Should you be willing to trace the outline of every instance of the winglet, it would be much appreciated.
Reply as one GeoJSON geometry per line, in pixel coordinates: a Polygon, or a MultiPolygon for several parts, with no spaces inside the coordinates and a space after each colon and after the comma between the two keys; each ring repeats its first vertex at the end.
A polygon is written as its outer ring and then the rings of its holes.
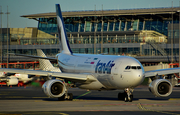
{"type": "Polygon", "coordinates": [[[72,54],[72,52],[70,48],[67,36],[65,28],[63,19],[61,11],[60,6],[59,4],[56,4],[56,9],[57,21],[57,25],[59,37],[59,40],[62,45],[63,50],[62,48],[63,51],[61,52],[68,54],[72,54]],[[60,36],[61,34],[61,38],[60,36]]]}

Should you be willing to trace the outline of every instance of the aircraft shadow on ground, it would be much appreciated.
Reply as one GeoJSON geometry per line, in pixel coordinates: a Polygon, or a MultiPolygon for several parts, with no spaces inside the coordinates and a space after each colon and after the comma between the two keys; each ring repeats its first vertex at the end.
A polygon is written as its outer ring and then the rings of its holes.
{"type": "MultiPolygon", "coordinates": [[[[104,97],[93,97],[87,96],[85,97],[77,98],[77,100],[75,96],[73,100],[73,101],[80,100],[90,100],[88,101],[92,100],[96,100],[97,102],[97,100],[112,101],[125,101],[123,100],[118,100],[118,98],[104,97]]],[[[166,101],[170,99],[171,98],[165,98],[155,97],[153,98],[133,98],[133,101],[138,101],[142,99],[148,100],[161,101],[166,101]]],[[[58,99],[56,98],[46,98],[41,100],[45,101],[58,101],[58,99]]],[[[67,101],[69,100],[64,100],[67,101]]]]}
{"type": "MultiPolygon", "coordinates": [[[[77,98],[77,100],[75,95],[73,100],[75,101],[78,100],[76,101],[81,100],[97,100],[112,101],[125,101],[123,100],[118,100],[118,98],[108,97],[92,97],[88,96],[79,98],[77,98]]],[[[36,100],[51,101],[58,101],[58,99],[56,98],[47,98],[49,97],[45,98],[38,98],[26,97],[28,98],[24,97],[26,98],[22,97],[24,98],[0,98],[0,100],[36,100]]],[[[165,97],[167,98],[155,97],[153,98],[133,98],[133,101],[147,100],[162,101],[168,101],[170,98],[165,97]]],[[[174,98],[173,96],[174,100],[175,99],[180,97],[176,97],[174,98]]],[[[67,101],[69,100],[64,100],[67,101]]]]}

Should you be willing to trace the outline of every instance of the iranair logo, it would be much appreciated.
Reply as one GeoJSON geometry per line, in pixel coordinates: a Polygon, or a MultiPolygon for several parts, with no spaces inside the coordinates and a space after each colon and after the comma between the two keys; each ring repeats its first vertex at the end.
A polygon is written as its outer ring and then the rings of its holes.
{"type": "Polygon", "coordinates": [[[114,65],[115,65],[114,61],[112,61],[110,60],[109,62],[105,63],[101,62],[101,60],[99,60],[95,68],[95,73],[102,73],[106,74],[104,73],[111,74],[111,70],[114,65]]]}

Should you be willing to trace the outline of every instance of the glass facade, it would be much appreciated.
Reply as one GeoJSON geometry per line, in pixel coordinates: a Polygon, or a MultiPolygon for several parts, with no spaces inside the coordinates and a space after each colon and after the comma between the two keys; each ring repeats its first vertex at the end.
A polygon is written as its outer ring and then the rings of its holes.
{"type": "MultiPolygon", "coordinates": [[[[126,55],[130,56],[137,55],[135,56],[140,55],[140,47],[134,47],[132,48],[128,46],[129,47],[123,48],[103,48],[103,52],[105,52],[102,54],[115,55],[126,55]]],[[[12,53],[22,54],[33,55],[37,55],[36,49],[35,47],[33,48],[32,46],[33,49],[9,49],[9,52],[12,53]]],[[[94,48],[72,48],[71,49],[73,52],[74,53],[91,54],[95,53],[94,52],[94,48]]],[[[55,56],[60,50],[59,51],[58,47],[54,48],[50,47],[47,46],[47,48],[43,48],[42,46],[42,49],[47,56],[55,56]]],[[[96,50],[97,54],[101,54],[100,49],[102,48],[96,48],[96,50]]],[[[6,56],[7,51],[5,48],[3,51],[4,56],[6,56]]],[[[27,46],[23,47],[25,48],[27,46]]]]}
{"type": "MultiPolygon", "coordinates": [[[[132,55],[136,56],[141,55],[152,55],[152,53],[154,50],[156,55],[162,55],[156,50],[152,49],[152,47],[148,44],[144,44],[143,38],[145,38],[139,35],[135,35],[133,36],[104,36],[103,39],[103,52],[104,54],[117,55],[132,55]]],[[[36,49],[43,49],[46,54],[52,56],[52,55],[56,55],[59,51],[59,40],[56,38],[43,38],[45,39],[39,38],[24,38],[17,41],[16,45],[11,44],[9,50],[9,52],[14,53],[26,54],[31,55],[36,55],[36,49]]],[[[74,53],[78,53],[93,54],[94,52],[94,36],[84,36],[82,37],[72,37],[68,39],[72,50],[74,53]]],[[[95,43],[97,44],[96,51],[97,54],[101,53],[101,41],[102,37],[100,37],[96,36],[96,41],[95,43]]],[[[166,51],[169,55],[170,48],[172,47],[167,47],[169,48],[165,48],[166,51]]],[[[3,52],[7,52],[5,44],[4,47],[3,52]]],[[[174,52],[176,54],[177,54],[177,50],[175,48],[176,53],[174,52]]],[[[5,54],[7,53],[2,53],[5,54]]]]}
{"type": "MultiPolygon", "coordinates": [[[[172,22],[169,18],[169,20],[161,20],[156,17],[157,18],[151,17],[148,18],[150,19],[143,20],[136,17],[135,18],[137,19],[134,19],[128,20],[120,17],[110,16],[103,17],[102,19],[99,19],[92,16],[93,17],[81,17],[83,18],[76,17],[72,17],[64,18],[65,26],[67,32],[92,32],[96,31],[98,32],[105,31],[103,32],[110,31],[132,31],[149,30],[153,30],[163,34],[167,36],[168,34],[168,24],[172,22]],[[101,20],[103,19],[103,21],[101,20]],[[119,20],[116,20],[117,19],[119,20]]],[[[38,29],[45,32],[50,34],[54,33],[58,33],[57,32],[56,18],[39,18],[40,21],[38,25],[38,29]]],[[[179,23],[179,21],[176,17],[173,22],[174,23],[179,23]]]]}
{"type": "MultiPolygon", "coordinates": [[[[103,52],[104,54],[117,55],[123,55],[138,56],[142,55],[145,56],[149,56],[162,55],[162,52],[159,51],[158,48],[154,48],[149,42],[156,43],[155,45],[168,54],[166,55],[171,55],[171,46],[165,43],[167,42],[164,39],[171,39],[171,35],[172,31],[168,29],[168,25],[172,22],[171,14],[156,14],[150,15],[152,14],[140,15],[142,14],[134,15],[133,14],[127,15],[116,15],[112,14],[111,16],[107,15],[90,16],[74,17],[64,16],[65,28],[68,33],[68,38],[71,48],[74,53],[79,53],[92,54],[96,53],[99,54],[103,52]],[[143,31],[150,31],[154,31],[155,36],[151,35],[144,34],[143,31]],[[134,32],[139,32],[139,34],[131,34],[134,32]],[[123,35],[115,35],[123,32],[123,35]],[[161,36],[167,36],[162,39],[161,40],[161,36]],[[93,33],[95,32],[100,33],[99,35],[93,33]],[[154,37],[157,37],[156,42],[154,37]],[[90,33],[92,35],[86,35],[90,33]],[[96,47],[93,45],[96,44],[96,47]]],[[[45,18],[39,18],[38,29],[39,30],[53,36],[46,38],[32,38],[28,37],[26,38],[22,37],[23,35],[19,38],[14,34],[10,34],[11,38],[11,42],[14,40],[13,44],[10,44],[9,52],[14,53],[19,53],[32,55],[36,55],[36,49],[39,48],[43,50],[48,56],[56,55],[59,51],[59,42],[55,35],[57,34],[57,21],[56,17],[45,18]]],[[[179,17],[176,12],[173,18],[173,23],[178,25],[179,21],[179,17]]],[[[179,29],[174,28],[173,33],[174,38],[179,38],[179,29]]],[[[173,51],[174,55],[179,55],[179,49],[176,44],[173,51]]],[[[3,54],[5,55],[7,51],[6,48],[6,44],[3,44],[3,54]]],[[[6,39],[2,41],[6,43],[6,40],[6,39]]]]}

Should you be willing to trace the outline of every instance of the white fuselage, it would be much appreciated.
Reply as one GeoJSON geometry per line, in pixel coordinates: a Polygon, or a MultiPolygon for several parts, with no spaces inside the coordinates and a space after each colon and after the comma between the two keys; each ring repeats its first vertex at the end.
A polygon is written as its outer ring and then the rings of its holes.
{"type": "Polygon", "coordinates": [[[5,77],[5,72],[0,72],[0,77],[5,77]]]}
{"type": "Polygon", "coordinates": [[[117,56],[103,55],[83,54],[74,54],[72,55],[61,53],[57,55],[58,59],[58,63],[62,72],[75,73],[89,73],[93,75],[97,80],[97,82],[93,82],[92,84],[84,84],[79,88],[94,89],[98,90],[103,89],[116,89],[133,88],[139,85],[143,82],[144,78],[144,71],[143,67],[139,61],[134,58],[126,56],[117,56]]]}
{"type": "Polygon", "coordinates": [[[23,81],[21,82],[26,83],[33,80],[33,78],[29,78],[28,75],[29,74],[20,74],[16,73],[15,75],[9,77],[14,77],[18,79],[18,81],[23,81]]]}

